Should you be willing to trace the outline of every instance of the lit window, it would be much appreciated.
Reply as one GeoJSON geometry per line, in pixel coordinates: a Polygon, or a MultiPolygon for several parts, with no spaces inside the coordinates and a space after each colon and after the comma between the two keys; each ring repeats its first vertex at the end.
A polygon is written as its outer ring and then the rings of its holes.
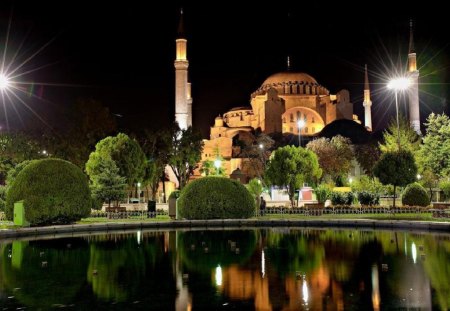
{"type": "Polygon", "coordinates": [[[294,122],[294,117],[292,113],[290,115],[290,122],[294,122]]]}
{"type": "Polygon", "coordinates": [[[312,123],[315,123],[315,120],[313,115],[312,119],[312,123]]]}
{"type": "Polygon", "coordinates": [[[301,117],[301,115],[300,111],[297,111],[297,119],[298,121],[301,117]]]}

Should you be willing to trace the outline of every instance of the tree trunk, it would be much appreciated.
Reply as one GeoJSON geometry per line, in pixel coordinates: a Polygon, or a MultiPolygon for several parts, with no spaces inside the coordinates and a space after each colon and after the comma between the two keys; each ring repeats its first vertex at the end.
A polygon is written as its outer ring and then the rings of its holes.
{"type": "Polygon", "coordinates": [[[164,171],[162,178],[163,194],[163,203],[166,203],[166,197],[165,182],[165,173],[164,171]]]}
{"type": "Polygon", "coordinates": [[[393,208],[395,208],[396,196],[396,185],[394,185],[394,191],[393,204],[393,208]]]}

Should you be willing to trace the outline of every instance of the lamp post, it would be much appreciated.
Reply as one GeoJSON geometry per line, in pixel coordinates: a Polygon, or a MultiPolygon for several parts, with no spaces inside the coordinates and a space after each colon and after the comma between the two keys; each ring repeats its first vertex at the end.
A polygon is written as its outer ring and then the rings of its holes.
{"type": "Polygon", "coordinates": [[[299,119],[297,122],[298,132],[298,137],[299,147],[301,147],[301,131],[302,129],[305,125],[305,121],[303,119],[299,119]]]}
{"type": "Polygon", "coordinates": [[[222,164],[220,158],[216,158],[215,162],[214,160],[214,165],[216,169],[216,175],[219,175],[219,168],[220,168],[222,164]]]}
{"type": "Polygon", "coordinates": [[[410,84],[410,80],[404,77],[400,77],[390,80],[387,86],[389,90],[390,89],[394,90],[395,96],[396,113],[397,131],[397,136],[398,150],[400,150],[400,134],[399,123],[398,102],[398,91],[402,91],[407,89],[408,88],[410,84]]]}

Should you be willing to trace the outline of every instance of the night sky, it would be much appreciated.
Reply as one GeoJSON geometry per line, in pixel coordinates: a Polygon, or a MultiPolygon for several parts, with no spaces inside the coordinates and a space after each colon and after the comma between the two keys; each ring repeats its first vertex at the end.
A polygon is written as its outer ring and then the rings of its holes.
{"type": "MultiPolygon", "coordinates": [[[[270,75],[286,69],[286,55],[291,54],[294,69],[308,73],[333,93],[343,88],[350,90],[355,113],[362,119],[363,73],[364,64],[368,63],[372,85],[373,121],[376,130],[384,128],[390,117],[394,115],[393,97],[385,88],[385,78],[394,67],[406,66],[410,16],[416,23],[415,40],[421,79],[421,116],[423,121],[430,111],[441,112],[448,108],[450,52],[446,10],[429,1],[416,9],[403,5],[373,1],[354,7],[338,1],[328,4],[313,1],[275,2],[270,6],[260,4],[246,9],[237,1],[207,1],[200,7],[187,1],[168,4],[158,3],[159,8],[151,6],[152,1],[124,1],[120,3],[85,1],[2,1],[0,3],[0,51],[4,51],[4,44],[10,16],[12,20],[6,61],[10,60],[22,43],[15,65],[31,56],[49,41],[49,45],[18,71],[23,72],[43,67],[16,79],[36,83],[28,95],[20,94],[26,104],[45,120],[46,125],[18,100],[14,100],[14,107],[7,99],[6,110],[11,128],[54,127],[67,121],[66,110],[78,98],[91,98],[99,100],[116,115],[121,128],[133,131],[163,126],[173,121],[174,107],[174,72],[175,42],[180,6],[184,8],[190,66],[190,79],[193,85],[193,111],[194,125],[206,136],[215,116],[237,106],[248,106],[251,93],[270,75]],[[38,83],[58,84],[42,86],[38,83]]],[[[0,104],[0,125],[6,129],[5,112],[0,104]]]]}

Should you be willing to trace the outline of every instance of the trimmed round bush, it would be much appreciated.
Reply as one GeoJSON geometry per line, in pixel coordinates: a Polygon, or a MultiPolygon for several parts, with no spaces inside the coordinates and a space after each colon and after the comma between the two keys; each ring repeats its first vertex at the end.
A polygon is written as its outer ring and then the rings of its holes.
{"type": "Polygon", "coordinates": [[[402,203],[403,205],[414,206],[427,206],[430,204],[430,200],[429,196],[426,191],[420,184],[416,183],[412,183],[407,186],[403,192],[402,197],[402,203]]]}
{"type": "Polygon", "coordinates": [[[59,159],[49,159],[35,160],[23,168],[9,187],[6,202],[6,217],[12,221],[14,202],[24,200],[26,219],[33,225],[40,225],[56,223],[70,223],[80,219],[89,216],[92,204],[87,178],[80,168],[69,162],[59,159]]]}
{"type": "Polygon", "coordinates": [[[357,196],[358,198],[359,203],[362,205],[368,206],[377,205],[379,204],[379,196],[378,194],[367,191],[360,191],[357,196]]]}
{"type": "Polygon", "coordinates": [[[178,202],[178,210],[181,216],[187,219],[218,219],[241,218],[248,218],[254,215],[255,207],[254,200],[251,194],[243,185],[236,181],[231,179],[220,177],[204,177],[190,182],[181,192],[178,202]]]}
{"type": "Polygon", "coordinates": [[[354,200],[355,196],[353,192],[346,192],[333,191],[330,195],[330,199],[333,206],[336,205],[352,205],[352,204],[354,200]]]}

